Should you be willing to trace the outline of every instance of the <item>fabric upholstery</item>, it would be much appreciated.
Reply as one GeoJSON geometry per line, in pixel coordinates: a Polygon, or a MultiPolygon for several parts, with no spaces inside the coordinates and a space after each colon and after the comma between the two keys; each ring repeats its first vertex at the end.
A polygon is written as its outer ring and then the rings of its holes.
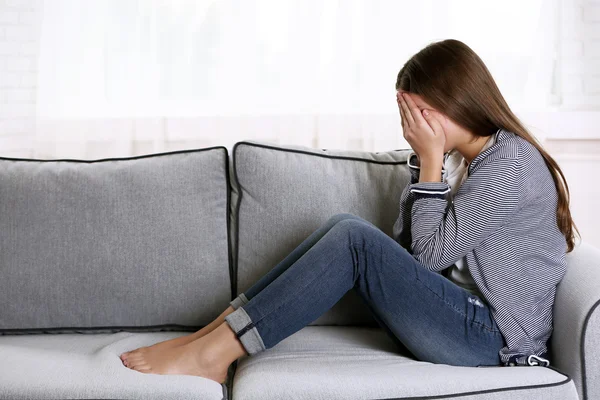
{"type": "Polygon", "coordinates": [[[231,297],[228,232],[228,154],[224,146],[127,158],[90,161],[72,160],[35,160],[0,158],[0,300],[0,333],[41,332],[108,332],[131,328],[151,330],[183,330],[208,324],[226,308],[231,297]]]}
{"type": "MultiPolygon", "coordinates": [[[[234,262],[237,280],[236,294],[243,292],[274,266],[331,216],[338,213],[347,212],[357,215],[373,223],[390,236],[399,211],[399,200],[401,192],[410,179],[405,159],[411,150],[393,150],[385,152],[322,150],[294,145],[282,146],[260,141],[237,142],[233,149],[234,171],[235,179],[232,185],[234,244],[234,262]]],[[[367,307],[356,293],[350,291],[330,310],[309,325],[325,325],[352,324],[377,326],[367,307]]]]}
{"type": "Polygon", "coordinates": [[[573,379],[582,400],[600,399],[600,354],[598,350],[600,346],[600,293],[600,249],[582,241],[572,252],[567,254],[567,260],[568,266],[566,275],[558,286],[554,307],[554,330],[551,339],[552,360],[555,366],[569,374],[573,379]]]}
{"type": "Polygon", "coordinates": [[[556,296],[552,362],[560,371],[541,367],[463,368],[419,362],[403,354],[373,319],[360,298],[349,292],[336,306],[308,326],[262,353],[238,359],[236,372],[225,386],[201,377],[145,374],[125,368],[118,357],[122,352],[173,338],[211,321],[227,306],[232,294],[242,293],[334,213],[349,212],[364,217],[391,235],[401,191],[410,179],[405,162],[410,149],[381,152],[339,151],[247,141],[236,144],[232,161],[221,147],[121,159],[88,161],[68,160],[49,161],[0,158],[0,306],[0,384],[0,399],[79,398],[275,399],[364,399],[455,398],[468,400],[533,399],[577,399],[576,388],[589,399],[600,398],[600,358],[595,350],[600,344],[600,250],[584,243],[568,256],[569,268],[556,296]],[[231,178],[231,192],[227,191],[227,177],[231,178]],[[229,276],[240,279],[230,286],[229,276]],[[175,332],[146,332],[167,329],[175,332]]]}
{"type": "Polygon", "coordinates": [[[402,354],[382,329],[370,327],[307,326],[266,351],[239,359],[239,363],[233,379],[232,394],[233,400],[262,400],[307,399],[316,400],[355,399],[430,398],[434,397],[487,400],[514,399],[546,399],[577,400],[577,394],[573,382],[567,377],[549,368],[541,367],[458,367],[417,361],[402,354]]]}
{"type": "Polygon", "coordinates": [[[139,333],[120,332],[105,334],[37,334],[0,336],[0,399],[64,399],[68,398],[89,399],[188,399],[219,400],[227,398],[228,392],[226,385],[207,378],[182,375],[164,375],[143,373],[125,367],[119,357],[120,353],[184,335],[184,332],[153,332],[139,333]]]}

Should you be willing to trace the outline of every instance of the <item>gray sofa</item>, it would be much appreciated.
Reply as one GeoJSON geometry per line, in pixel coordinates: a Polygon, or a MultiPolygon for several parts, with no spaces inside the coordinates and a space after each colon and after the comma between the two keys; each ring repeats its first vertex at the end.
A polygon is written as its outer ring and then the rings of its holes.
{"type": "Polygon", "coordinates": [[[126,158],[98,160],[31,160],[0,157],[0,399],[28,398],[259,399],[421,399],[425,398],[494,399],[600,399],[600,312],[600,250],[583,242],[568,256],[569,270],[559,287],[555,305],[555,329],[551,339],[552,367],[501,367],[469,368],[420,362],[402,353],[355,292],[348,292],[333,308],[301,330],[260,354],[242,357],[231,366],[226,384],[198,377],[145,374],[125,368],[118,357],[123,352],[195,331],[216,318],[236,295],[247,289],[333,214],[347,212],[364,217],[390,235],[397,216],[400,193],[409,180],[406,159],[409,149],[375,152],[325,150],[250,140],[236,143],[231,153],[223,146],[126,158]]]}

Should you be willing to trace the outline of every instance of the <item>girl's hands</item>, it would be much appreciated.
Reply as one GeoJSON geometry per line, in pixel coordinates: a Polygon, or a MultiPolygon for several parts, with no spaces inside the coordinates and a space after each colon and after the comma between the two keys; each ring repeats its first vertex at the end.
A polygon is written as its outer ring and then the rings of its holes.
{"type": "Polygon", "coordinates": [[[419,158],[421,166],[426,165],[441,166],[443,162],[444,149],[446,137],[441,124],[434,115],[435,111],[423,110],[423,115],[408,93],[404,93],[397,92],[397,99],[400,111],[404,138],[405,138],[419,158]]]}

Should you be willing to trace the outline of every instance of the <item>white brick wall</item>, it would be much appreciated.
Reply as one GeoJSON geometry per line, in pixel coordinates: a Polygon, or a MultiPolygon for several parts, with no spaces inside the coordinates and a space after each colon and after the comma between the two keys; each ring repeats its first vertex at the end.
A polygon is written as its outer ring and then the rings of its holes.
{"type": "Polygon", "coordinates": [[[0,0],[0,155],[8,156],[31,157],[33,145],[32,141],[35,131],[35,121],[37,73],[37,62],[43,4],[42,0],[0,0]]]}
{"type": "Polygon", "coordinates": [[[560,0],[561,7],[560,12],[561,18],[560,31],[560,54],[558,86],[562,99],[562,106],[567,109],[588,110],[600,110],[600,0],[560,0]]]}

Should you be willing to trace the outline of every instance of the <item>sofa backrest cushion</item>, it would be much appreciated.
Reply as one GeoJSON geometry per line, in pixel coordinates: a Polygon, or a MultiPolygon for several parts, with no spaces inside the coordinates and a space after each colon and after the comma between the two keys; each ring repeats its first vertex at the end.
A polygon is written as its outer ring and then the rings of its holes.
{"type": "MultiPolygon", "coordinates": [[[[305,239],[332,216],[339,213],[350,213],[368,220],[391,237],[393,225],[399,215],[399,201],[402,191],[411,178],[405,161],[411,149],[403,149],[378,152],[318,149],[294,145],[280,145],[265,141],[248,140],[236,143],[233,149],[232,212],[232,223],[234,266],[235,274],[234,291],[236,295],[249,288],[282,260],[305,239]]],[[[349,291],[333,308],[309,325],[377,325],[366,305],[354,291],[349,291]]]]}
{"type": "Polygon", "coordinates": [[[159,330],[192,330],[209,323],[227,307],[231,294],[228,230],[229,190],[227,148],[215,147],[117,159],[93,160],[39,160],[0,158],[0,333],[71,332],[112,332],[120,330],[154,331],[159,330]]]}

